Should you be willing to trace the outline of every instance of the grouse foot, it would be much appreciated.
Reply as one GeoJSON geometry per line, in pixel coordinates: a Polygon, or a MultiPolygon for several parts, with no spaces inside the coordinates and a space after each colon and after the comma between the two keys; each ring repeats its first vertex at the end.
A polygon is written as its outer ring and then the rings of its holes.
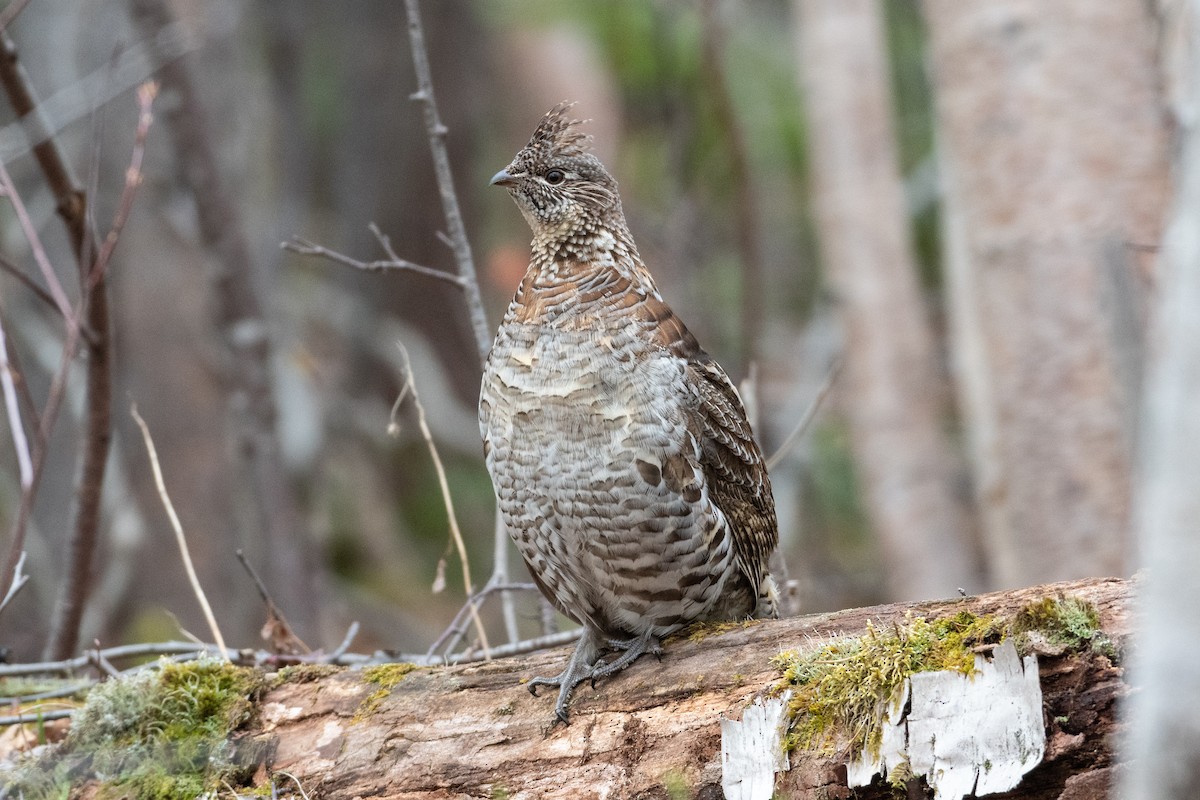
{"type": "Polygon", "coordinates": [[[586,630],[563,672],[552,678],[534,677],[526,684],[532,694],[537,695],[537,686],[559,687],[555,711],[557,719],[569,725],[568,709],[570,697],[575,687],[586,681],[590,681],[594,687],[597,680],[612,675],[628,666],[640,656],[646,654],[661,655],[662,650],[658,638],[648,634],[626,640],[604,640],[602,645],[592,632],[586,630]],[[596,658],[602,647],[623,651],[611,664],[596,658]]]}

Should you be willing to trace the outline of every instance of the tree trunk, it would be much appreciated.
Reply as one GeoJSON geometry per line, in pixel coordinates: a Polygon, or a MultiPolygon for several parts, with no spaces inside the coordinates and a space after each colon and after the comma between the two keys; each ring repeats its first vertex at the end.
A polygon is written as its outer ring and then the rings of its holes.
{"type": "Polygon", "coordinates": [[[931,0],[924,5],[931,41],[931,61],[937,108],[948,292],[959,377],[982,510],[983,535],[993,581],[1004,587],[1092,574],[1123,574],[1127,567],[1133,427],[1138,387],[1142,320],[1137,253],[1158,242],[1168,178],[1166,125],[1158,91],[1152,26],[1147,4],[1135,0],[1058,2],[931,0]]]}
{"type": "MultiPolygon", "coordinates": [[[[1147,568],[1143,601],[1144,625],[1139,631],[1133,669],[1146,689],[1134,696],[1125,711],[1130,728],[1125,744],[1131,767],[1122,786],[1122,798],[1177,800],[1194,797],[1200,782],[1200,722],[1193,699],[1200,696],[1200,584],[1195,575],[1200,556],[1197,522],[1200,518],[1200,494],[1197,490],[1197,455],[1200,451],[1200,416],[1196,410],[1200,391],[1200,127],[1193,116],[1186,121],[1174,213],[1166,234],[1156,316],[1156,351],[1148,382],[1142,431],[1136,519],[1141,561],[1147,568]]],[[[1189,32],[1193,44],[1190,83],[1191,108],[1200,107],[1200,3],[1190,0],[1193,11],[1189,32]]]]}
{"type": "MultiPolygon", "coordinates": [[[[943,617],[964,613],[1009,615],[1045,597],[1075,596],[1096,606],[1102,630],[1120,647],[1129,630],[1131,583],[1113,579],[1094,579],[942,602],[885,606],[752,624],[667,643],[661,663],[647,658],[591,689],[585,683],[576,693],[570,726],[552,725],[553,697],[531,697],[520,682],[532,676],[557,673],[567,658],[566,650],[455,667],[412,670],[389,689],[363,678],[371,673],[344,671],[315,680],[284,683],[263,696],[257,721],[241,742],[251,752],[266,744],[270,770],[292,773],[313,798],[569,797],[574,798],[752,797],[722,785],[722,720],[737,720],[754,700],[770,696],[781,675],[771,658],[789,648],[813,648],[832,637],[861,635],[869,622],[882,632],[912,616],[943,617]]],[[[1045,757],[1006,798],[1074,800],[1103,799],[1114,767],[1111,746],[1115,700],[1127,691],[1120,668],[1103,655],[1062,653],[1042,656],[1039,671],[1046,729],[1045,757]]],[[[850,798],[844,759],[796,749],[791,754],[790,769],[774,779],[777,796],[796,798],[850,798]]],[[[893,790],[879,782],[854,792],[856,798],[890,798],[893,790]]]]}
{"type": "Polygon", "coordinates": [[[806,110],[810,128],[813,195],[826,274],[836,293],[846,338],[845,395],[857,470],[862,481],[871,518],[888,561],[889,594],[896,599],[947,597],[959,586],[981,585],[964,499],[955,489],[961,484],[959,464],[945,431],[945,388],[940,378],[933,336],[919,288],[893,130],[893,114],[880,4],[875,0],[797,0],[796,7],[806,110]]]}

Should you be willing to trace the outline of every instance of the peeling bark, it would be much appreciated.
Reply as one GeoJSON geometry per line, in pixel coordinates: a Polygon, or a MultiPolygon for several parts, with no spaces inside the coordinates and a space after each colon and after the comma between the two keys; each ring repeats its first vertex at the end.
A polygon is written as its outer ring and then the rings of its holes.
{"type": "MultiPolygon", "coordinates": [[[[858,635],[870,620],[880,630],[910,614],[934,617],[968,611],[977,614],[1012,614],[1032,601],[1059,594],[1078,597],[1096,605],[1104,632],[1120,647],[1129,632],[1132,583],[1115,579],[1090,579],[948,601],[890,605],[739,626],[726,632],[669,642],[661,662],[646,658],[592,690],[584,684],[574,701],[571,726],[552,725],[553,698],[531,696],[520,684],[524,678],[557,672],[567,655],[564,650],[464,666],[413,670],[389,690],[365,680],[363,672],[347,670],[306,682],[287,682],[265,694],[257,723],[240,738],[247,752],[269,752],[266,768],[294,773],[311,796],[326,798],[393,798],[510,797],[635,798],[722,797],[721,719],[733,719],[780,680],[770,659],[784,649],[810,647],[833,634],[858,635]]],[[[1100,654],[1042,654],[1039,665],[1046,727],[1046,757],[1012,792],[993,797],[1075,800],[1105,797],[1115,763],[1110,743],[1116,700],[1127,692],[1121,667],[1100,654]]],[[[775,777],[778,797],[849,798],[844,758],[793,751],[790,770],[775,777]]],[[[856,798],[889,798],[893,790],[879,783],[853,791],[856,798]]]]}

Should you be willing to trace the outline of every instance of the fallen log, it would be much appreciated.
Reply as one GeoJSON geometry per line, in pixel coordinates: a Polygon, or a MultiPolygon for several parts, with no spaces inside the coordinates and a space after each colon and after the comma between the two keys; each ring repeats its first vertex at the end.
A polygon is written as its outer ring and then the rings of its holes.
{"type": "MultiPolygon", "coordinates": [[[[1126,693],[1120,656],[1130,630],[1132,582],[1117,579],[1089,579],[945,601],[886,605],[782,620],[707,627],[668,643],[660,663],[645,657],[621,674],[576,691],[570,725],[553,724],[553,698],[531,696],[521,684],[531,676],[557,673],[568,656],[566,649],[463,666],[426,668],[396,665],[359,670],[298,671],[262,695],[255,721],[238,736],[242,747],[263,761],[255,782],[286,771],[314,798],[452,798],[706,798],[763,796],[747,785],[729,783],[730,764],[722,761],[722,720],[738,720],[755,702],[778,695],[783,672],[776,658],[783,651],[809,652],[831,640],[899,628],[915,619],[986,618],[1010,620],[1047,599],[1075,598],[1093,611],[1106,647],[1070,648],[1034,631],[1022,645],[1037,658],[1045,746],[1014,789],[993,797],[1029,800],[1099,800],[1107,796],[1116,762],[1112,744],[1117,700],[1126,693]]],[[[919,792],[928,778],[896,771],[852,792],[847,781],[847,739],[833,731],[826,747],[792,750],[782,762],[790,768],[768,779],[779,798],[892,798],[898,788],[919,792]]],[[[986,654],[994,643],[977,647],[986,654]]]]}

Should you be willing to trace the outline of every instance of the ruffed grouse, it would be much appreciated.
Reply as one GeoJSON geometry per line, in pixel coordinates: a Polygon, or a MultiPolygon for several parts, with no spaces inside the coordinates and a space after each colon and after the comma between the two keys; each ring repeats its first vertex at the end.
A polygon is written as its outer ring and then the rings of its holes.
{"type": "Polygon", "coordinates": [[[531,263],[503,319],[484,369],[479,412],[486,459],[506,525],[540,590],[560,611],[583,626],[583,636],[563,672],[554,678],[532,678],[528,687],[560,686],[555,713],[564,723],[573,687],[620,671],[644,653],[660,654],[659,639],[692,622],[776,616],[776,589],[766,564],[779,539],[770,482],[737,392],[722,368],[705,352],[660,295],[628,231],[614,179],[586,147],[587,139],[562,103],[542,118],[530,141],[490,183],[506,187],[533,230],[531,263]],[[620,652],[609,663],[599,658],[604,651],[620,652]]]}

